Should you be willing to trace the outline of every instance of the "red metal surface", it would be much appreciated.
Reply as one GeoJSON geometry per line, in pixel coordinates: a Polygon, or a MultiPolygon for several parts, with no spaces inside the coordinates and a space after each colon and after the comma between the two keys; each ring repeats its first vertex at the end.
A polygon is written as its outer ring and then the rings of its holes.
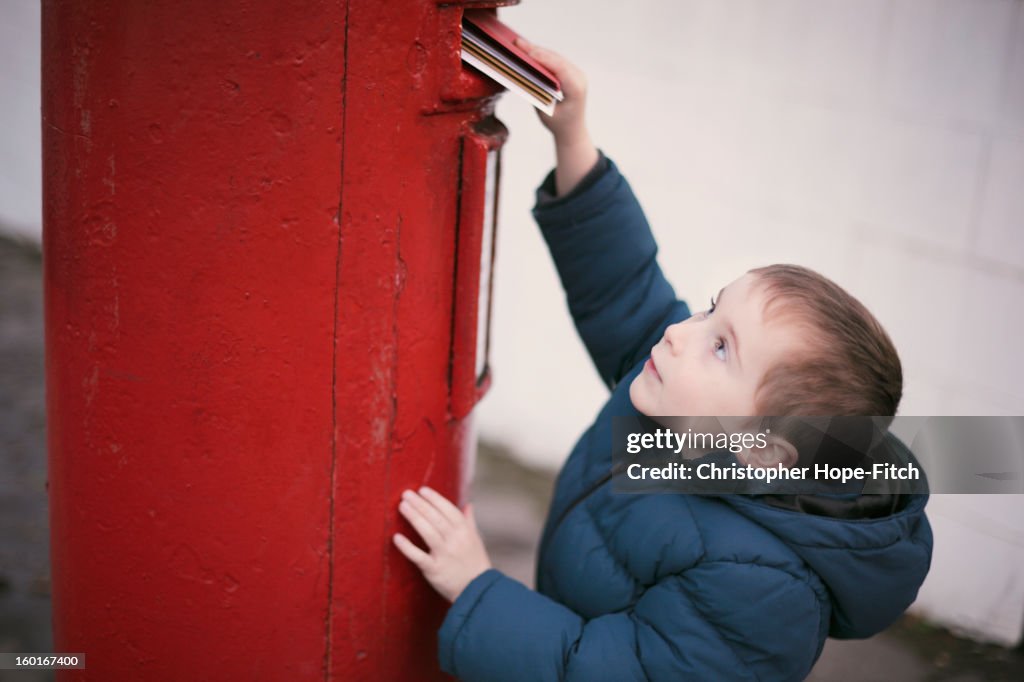
{"type": "MultiPolygon", "coordinates": [[[[156,3],[43,1],[44,258],[50,513],[55,650],[87,654],[87,670],[60,672],[58,679],[120,680],[243,679],[437,680],[436,631],[448,607],[389,541],[394,530],[416,535],[396,513],[403,488],[427,484],[462,503],[473,456],[471,411],[454,417],[449,405],[476,378],[454,372],[453,348],[474,349],[475,324],[454,323],[460,192],[478,202],[483,168],[459,170],[460,139],[491,110],[500,88],[459,65],[460,3],[308,2],[277,0],[156,3]]],[[[459,225],[460,239],[479,239],[471,222],[459,225]]],[[[476,300],[477,291],[467,278],[457,294],[476,300]]]]}

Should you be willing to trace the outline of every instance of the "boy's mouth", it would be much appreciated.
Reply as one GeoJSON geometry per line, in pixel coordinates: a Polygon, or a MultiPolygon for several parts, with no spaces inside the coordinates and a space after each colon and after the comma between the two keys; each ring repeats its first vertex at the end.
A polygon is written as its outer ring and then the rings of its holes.
{"type": "Polygon", "coordinates": [[[660,383],[661,381],[661,377],[653,361],[653,358],[649,357],[647,361],[644,366],[644,371],[650,372],[660,383]]]}

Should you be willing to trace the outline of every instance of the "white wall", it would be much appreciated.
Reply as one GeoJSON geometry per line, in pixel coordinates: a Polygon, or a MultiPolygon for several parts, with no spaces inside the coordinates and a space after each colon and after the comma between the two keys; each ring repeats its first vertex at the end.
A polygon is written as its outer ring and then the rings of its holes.
{"type": "MultiPolygon", "coordinates": [[[[752,266],[789,261],[815,268],[843,285],[875,313],[893,337],[904,363],[905,393],[901,414],[1024,414],[1024,363],[1016,349],[1024,335],[1024,16],[1020,0],[636,0],[628,4],[579,0],[526,1],[498,15],[535,42],[561,52],[586,70],[590,81],[589,118],[594,141],[621,167],[642,203],[661,248],[660,261],[680,295],[700,310],[714,292],[752,266]]],[[[495,384],[478,409],[481,435],[512,447],[525,461],[557,468],[607,397],[573,329],[553,266],[529,212],[535,188],[554,161],[549,135],[522,99],[505,94],[497,113],[512,131],[503,155],[492,355],[495,384]]],[[[1020,639],[1024,608],[1024,498],[935,495],[928,506],[937,541],[932,570],[914,610],[981,638],[1009,644],[1020,639]]]]}
{"type": "MultiPolygon", "coordinates": [[[[716,290],[752,266],[787,261],[808,265],[830,276],[867,304],[894,337],[906,370],[902,414],[1024,414],[1024,363],[1016,350],[1024,333],[1024,14],[1021,0],[636,0],[628,3],[575,0],[526,0],[522,5],[499,10],[500,17],[536,42],[562,52],[585,69],[590,80],[589,120],[594,139],[627,175],[646,211],[661,246],[661,263],[681,295],[699,309],[716,290]]],[[[497,110],[512,132],[503,156],[492,354],[496,383],[477,411],[481,434],[511,446],[525,461],[555,468],[607,397],[574,332],[553,266],[529,212],[535,188],[554,162],[550,139],[524,101],[506,94],[497,110]]],[[[914,608],[937,620],[1005,644],[1019,640],[1024,612],[1024,499],[935,495],[928,506],[937,539],[933,569],[914,608]]],[[[27,0],[3,0],[0,14],[0,224],[38,237],[40,218],[38,3],[27,0]]]]}
{"type": "Polygon", "coordinates": [[[41,141],[40,118],[40,9],[38,0],[1,0],[0,5],[0,232],[17,235],[38,243],[41,238],[41,141]]]}

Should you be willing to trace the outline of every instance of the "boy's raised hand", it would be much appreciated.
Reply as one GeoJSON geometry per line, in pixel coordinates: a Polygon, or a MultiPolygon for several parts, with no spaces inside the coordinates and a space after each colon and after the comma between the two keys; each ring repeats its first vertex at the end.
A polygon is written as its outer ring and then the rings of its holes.
{"type": "Polygon", "coordinates": [[[522,37],[517,37],[516,44],[534,59],[553,72],[561,83],[564,99],[555,105],[554,114],[550,116],[537,109],[537,113],[543,125],[551,131],[554,137],[556,157],[555,184],[557,195],[561,196],[570,192],[596,163],[599,159],[599,152],[590,139],[585,122],[585,105],[587,85],[583,71],[554,51],[534,45],[522,37]]]}
{"type": "Polygon", "coordinates": [[[525,51],[534,59],[555,74],[561,84],[564,99],[556,105],[554,113],[551,117],[538,109],[537,114],[544,126],[548,128],[558,141],[569,141],[585,133],[585,118],[584,114],[587,84],[583,71],[556,52],[533,44],[524,38],[518,37],[515,41],[517,46],[525,51]]]}
{"type": "Polygon", "coordinates": [[[428,554],[400,533],[393,534],[393,541],[399,551],[418,567],[432,587],[450,602],[454,602],[463,589],[476,577],[492,566],[477,528],[471,504],[467,504],[465,513],[449,500],[429,487],[423,486],[417,492],[409,490],[403,492],[399,510],[421,536],[431,550],[428,554]]]}

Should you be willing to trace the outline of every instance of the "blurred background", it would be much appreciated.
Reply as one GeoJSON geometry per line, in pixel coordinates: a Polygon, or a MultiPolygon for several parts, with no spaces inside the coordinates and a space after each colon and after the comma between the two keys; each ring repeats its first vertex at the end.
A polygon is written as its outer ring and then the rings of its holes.
{"type": "MultiPolygon", "coordinates": [[[[628,4],[577,0],[528,0],[499,12],[499,18],[540,45],[556,50],[584,69],[589,79],[588,120],[594,142],[619,165],[641,202],[660,245],[660,263],[681,297],[700,310],[715,292],[750,268],[776,262],[802,263],[833,279],[866,304],[892,335],[904,363],[905,393],[900,412],[906,415],[1024,415],[1024,360],[1012,348],[1024,333],[1024,0],[634,0],[628,4]]],[[[484,533],[498,565],[531,586],[534,554],[555,473],[608,396],[573,328],[553,265],[530,213],[536,188],[555,161],[550,137],[527,102],[507,92],[496,111],[511,132],[502,159],[491,344],[493,387],[476,411],[481,445],[475,492],[484,533]]],[[[40,259],[41,212],[39,5],[30,0],[0,2],[0,406],[0,651],[49,651],[48,588],[40,259]]],[[[868,642],[829,642],[816,679],[1020,679],[1024,596],[1024,496],[934,495],[927,510],[936,536],[932,570],[906,620],[868,642]]]]}

